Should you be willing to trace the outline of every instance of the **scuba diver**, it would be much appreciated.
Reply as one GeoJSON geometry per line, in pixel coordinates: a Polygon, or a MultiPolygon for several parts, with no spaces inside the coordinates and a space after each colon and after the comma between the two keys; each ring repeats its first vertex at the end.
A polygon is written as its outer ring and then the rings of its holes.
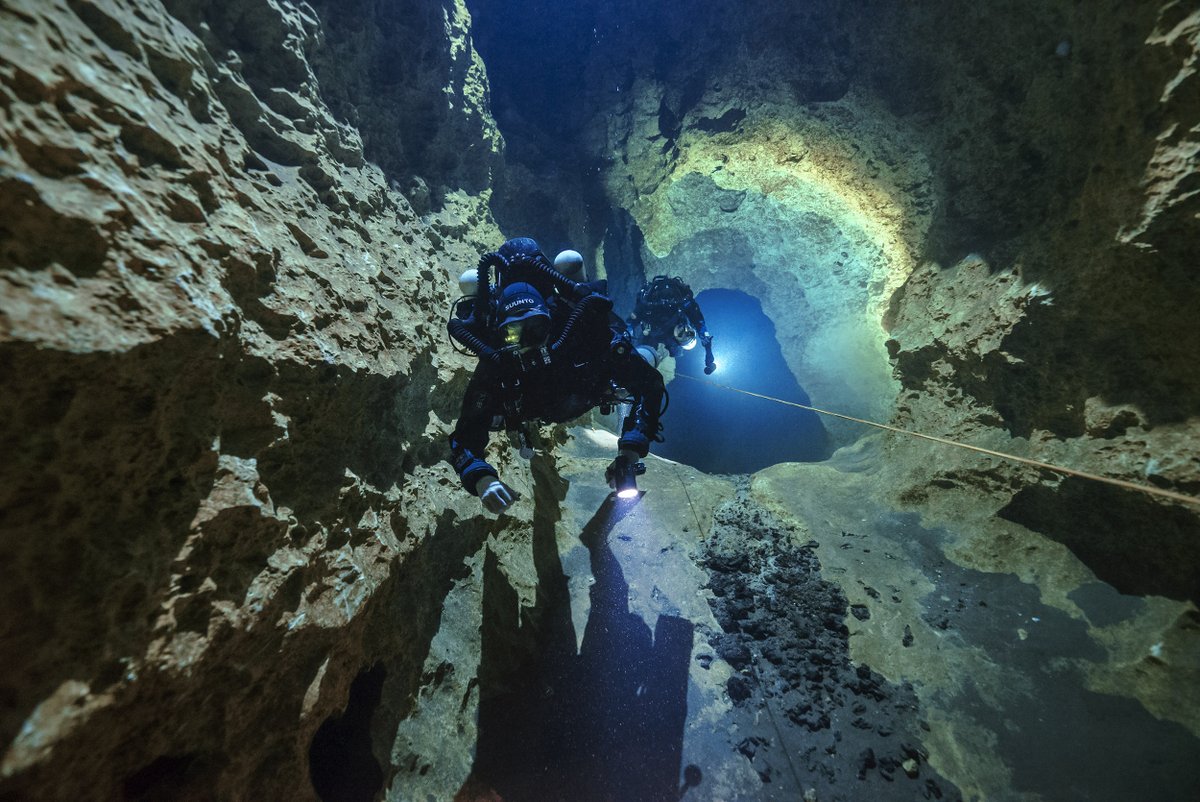
{"type": "Polygon", "coordinates": [[[658,275],[645,284],[638,293],[634,309],[629,319],[629,327],[635,347],[654,349],[661,343],[665,345],[670,355],[677,358],[683,351],[693,349],[699,339],[705,349],[705,374],[712,374],[717,369],[712,352],[712,338],[691,289],[681,278],[658,275]]]}
{"type": "Polygon", "coordinates": [[[646,471],[643,462],[652,441],[661,441],[659,418],[666,393],[661,375],[636,354],[622,321],[612,313],[612,302],[605,293],[606,282],[579,283],[551,265],[532,238],[516,238],[506,241],[497,252],[482,255],[477,271],[467,271],[459,280],[465,296],[455,303],[447,326],[452,339],[480,359],[465,392],[459,420],[449,439],[451,462],[468,492],[479,497],[488,512],[501,513],[515,501],[517,493],[499,479],[497,470],[483,459],[491,431],[517,431],[523,457],[531,455],[526,424],[532,421],[552,423],[569,421],[598,406],[604,411],[622,402],[633,404],[633,412],[624,420],[616,457],[606,470],[606,480],[622,499],[637,496],[635,477],[646,471]]]}

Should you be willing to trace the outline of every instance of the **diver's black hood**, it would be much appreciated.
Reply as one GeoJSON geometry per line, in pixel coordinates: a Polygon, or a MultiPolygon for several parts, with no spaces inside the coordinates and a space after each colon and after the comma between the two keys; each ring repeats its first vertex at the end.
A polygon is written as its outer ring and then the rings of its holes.
{"type": "Polygon", "coordinates": [[[518,282],[504,288],[499,301],[502,320],[500,325],[507,325],[536,316],[549,317],[549,312],[542,296],[532,285],[522,282],[518,282]]]}

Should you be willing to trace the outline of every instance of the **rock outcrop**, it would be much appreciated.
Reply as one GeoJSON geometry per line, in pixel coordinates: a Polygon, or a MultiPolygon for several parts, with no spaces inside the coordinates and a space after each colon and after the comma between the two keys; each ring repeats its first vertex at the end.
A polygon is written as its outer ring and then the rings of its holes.
{"type": "MultiPolygon", "coordinates": [[[[377,678],[382,707],[394,723],[405,714],[447,591],[487,532],[442,460],[444,423],[458,413],[454,389],[466,366],[447,346],[441,321],[456,271],[499,236],[487,210],[490,171],[499,163],[498,136],[486,108],[486,84],[461,5],[422,4],[412,27],[324,27],[316,11],[304,3],[60,0],[8,3],[0,12],[0,369],[3,373],[0,485],[1,649],[0,796],[15,798],[314,798],[308,751],[322,722],[346,709],[358,674],[377,678]],[[387,96],[396,75],[354,74],[365,60],[388,49],[434,55],[405,70],[403,94],[387,96]],[[408,122],[399,150],[382,141],[390,114],[408,122]],[[423,145],[432,125],[440,152],[423,145]]],[[[389,766],[367,746],[351,759],[389,766]]]]}

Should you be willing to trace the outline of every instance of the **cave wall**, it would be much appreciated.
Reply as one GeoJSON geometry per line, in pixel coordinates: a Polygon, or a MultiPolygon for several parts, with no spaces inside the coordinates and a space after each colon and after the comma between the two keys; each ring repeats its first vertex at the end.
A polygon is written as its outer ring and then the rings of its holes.
{"type": "MultiPolygon", "coordinates": [[[[5,577],[0,596],[0,797],[16,799],[315,798],[308,770],[331,762],[315,735],[324,722],[357,719],[373,692],[350,693],[359,674],[380,685],[373,726],[386,730],[406,714],[441,613],[440,603],[486,535],[475,499],[466,496],[440,459],[468,366],[447,345],[441,321],[458,272],[500,237],[486,206],[501,141],[487,111],[485,80],[462,3],[417,3],[409,12],[326,26],[313,6],[262,0],[215,3],[198,0],[19,0],[0,8],[0,415],[0,561],[5,577]],[[358,70],[388,52],[406,54],[382,73],[358,70]]],[[[386,736],[350,757],[391,773],[386,736]]]]}
{"type": "MultiPolygon", "coordinates": [[[[959,383],[1001,413],[1007,426],[1022,436],[1037,428],[1070,438],[1090,428],[1084,408],[1089,397],[1136,405],[1152,425],[1184,422],[1196,413],[1197,372],[1183,354],[1197,345],[1198,329],[1179,312],[1197,299],[1190,257],[1183,254],[1197,238],[1195,198],[1186,188],[1196,173],[1194,130],[1200,110],[1194,91],[1198,17],[1183,4],[1167,3],[1097,10],[1047,6],[1040,15],[1022,16],[1012,9],[1013,24],[1004,26],[1006,60],[984,65],[984,53],[968,58],[966,44],[993,22],[970,11],[959,22],[962,32],[946,39],[967,67],[959,71],[934,70],[921,50],[891,51],[900,64],[886,64],[869,79],[879,96],[896,110],[925,106],[943,123],[933,130],[933,146],[946,155],[938,174],[944,209],[931,232],[928,256],[940,267],[951,267],[970,255],[984,259],[993,273],[1010,268],[1044,300],[1005,342],[1009,375],[990,370],[995,399],[969,386],[979,373],[956,369],[959,383]],[[912,80],[897,88],[897,75],[936,75],[927,84],[912,80]]],[[[900,375],[922,374],[921,342],[907,345],[900,339],[900,375]]],[[[885,19],[907,36],[923,18],[919,12],[885,19]]],[[[902,293],[893,303],[913,308],[902,293]]]]}
{"type": "MultiPolygon", "coordinates": [[[[486,523],[439,459],[468,366],[446,345],[441,323],[454,275],[507,231],[580,248],[629,300],[639,271],[681,273],[697,288],[734,285],[757,292],[784,335],[792,369],[817,403],[1186,492],[1199,491],[1194,256],[1197,220],[1196,71],[1200,16],[1181,3],[1087,7],[1066,3],[897,6],[887,3],[607,4],[565,15],[557,5],[470,3],[493,22],[496,42],[542,42],[487,60],[488,68],[554,75],[497,112],[509,143],[505,156],[464,2],[293,4],[266,0],[20,0],[0,9],[0,367],[4,373],[0,478],[0,648],[0,796],[57,798],[314,797],[310,753],[318,732],[355,732],[351,765],[378,765],[378,782],[401,796],[445,745],[410,733],[413,694],[456,674],[463,692],[445,700],[469,745],[472,647],[484,605],[474,589],[499,566],[517,607],[536,608],[538,573],[525,554],[531,515],[553,529],[559,500],[542,490],[540,510],[486,523]],[[462,629],[439,631],[440,603],[453,589],[462,629]]],[[[1111,518],[1060,513],[1095,497],[1029,470],[891,442],[881,485],[932,520],[1002,515],[1068,545],[1097,575],[1130,592],[1188,597],[1196,516],[1115,492],[1111,518]]],[[[959,545],[952,558],[980,570],[1035,576],[1040,570],[1018,547],[959,545]]],[[[1128,693],[1146,666],[1142,657],[1096,681],[1105,692],[1128,693]]],[[[1172,716],[1168,675],[1151,709],[1172,716]]]]}
{"type": "Polygon", "coordinates": [[[312,63],[322,97],[335,117],[361,133],[365,157],[379,166],[423,216],[446,205],[448,194],[486,195],[503,164],[501,140],[490,112],[488,83],[481,55],[471,42],[471,18],[463,3],[426,1],[401,5],[376,0],[336,3],[321,0],[313,5],[322,20],[323,46],[314,52],[312,63]]]}
{"type": "MultiPolygon", "coordinates": [[[[941,432],[1062,465],[1194,496],[1200,491],[1199,371],[1190,355],[1200,344],[1200,329],[1189,312],[1200,300],[1192,255],[1199,237],[1200,199],[1190,188],[1200,166],[1195,133],[1200,111],[1195,60],[1200,49],[1200,13],[1180,2],[1091,9],[1048,6],[999,72],[994,63],[954,73],[942,70],[934,105],[947,120],[961,121],[974,92],[996,98],[981,156],[972,159],[970,141],[944,124],[936,141],[948,150],[942,181],[948,210],[931,231],[929,261],[921,265],[891,302],[889,347],[903,388],[895,419],[906,427],[941,432]],[[1030,34],[1055,30],[1056,46],[1030,34]]],[[[933,505],[968,488],[994,497],[1001,515],[1068,546],[1090,568],[1118,588],[1196,602],[1196,589],[1184,578],[1200,561],[1195,538],[1177,533],[1200,531],[1197,507],[1152,499],[1139,492],[1097,486],[1081,493],[1076,481],[1035,474],[1011,465],[989,465],[967,470],[953,457],[934,472],[932,487],[917,491],[918,476],[909,481],[914,498],[933,505]]],[[[981,34],[988,22],[968,16],[963,30],[981,34]]]]}

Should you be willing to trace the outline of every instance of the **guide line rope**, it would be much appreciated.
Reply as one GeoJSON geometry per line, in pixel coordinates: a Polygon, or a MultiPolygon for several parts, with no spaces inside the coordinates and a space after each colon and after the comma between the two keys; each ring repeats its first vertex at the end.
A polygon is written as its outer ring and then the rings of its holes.
{"type": "Polygon", "coordinates": [[[1190,505],[1200,506],[1200,498],[1155,487],[1060,466],[1038,460],[1023,457],[968,444],[953,440],[904,429],[769,396],[677,372],[677,376],[742,394],[878,428],[883,430],[953,446],[992,456],[1014,461],[1055,472],[1155,495],[1190,505]]]}
{"type": "Polygon", "coordinates": [[[763,659],[758,651],[754,649],[749,666],[757,686],[763,695],[763,701],[771,724],[776,733],[788,764],[791,773],[796,784],[796,789],[799,793],[804,786],[792,758],[792,750],[787,742],[774,714],[770,700],[770,695],[757,670],[757,666],[763,659]]]}
{"type": "Polygon", "coordinates": [[[707,540],[707,534],[704,530],[700,517],[696,509],[687,486],[687,483],[680,473],[678,463],[673,464],[675,474],[687,499],[689,507],[693,514],[699,532],[701,536],[701,540],[707,540]]]}

